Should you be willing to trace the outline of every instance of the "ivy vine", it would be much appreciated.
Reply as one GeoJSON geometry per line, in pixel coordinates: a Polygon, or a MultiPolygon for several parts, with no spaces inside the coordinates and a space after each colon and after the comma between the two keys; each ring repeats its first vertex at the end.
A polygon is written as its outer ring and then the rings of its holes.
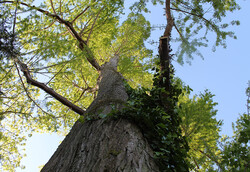
{"type": "MultiPolygon", "coordinates": [[[[148,89],[142,88],[133,89],[128,83],[124,83],[127,93],[129,97],[127,102],[125,108],[119,111],[114,108],[111,113],[107,114],[99,114],[97,119],[126,119],[132,122],[138,126],[141,130],[144,136],[147,140],[154,152],[154,157],[155,161],[158,165],[161,172],[167,172],[171,171],[178,172],[185,172],[189,171],[189,165],[186,159],[189,148],[186,139],[181,135],[181,131],[180,127],[181,119],[178,114],[177,105],[179,95],[185,90],[180,82],[175,82],[173,76],[174,71],[171,66],[171,90],[168,92],[158,84],[160,76],[157,69],[154,78],[154,85],[152,89],[148,89]]],[[[98,120],[91,118],[87,118],[87,120],[98,120]]]]}
{"type": "MultiPolygon", "coordinates": [[[[161,172],[168,171],[179,171],[177,172],[185,171],[189,171],[188,168],[189,166],[185,160],[187,156],[188,149],[188,145],[185,139],[181,134],[181,130],[179,126],[181,119],[176,108],[176,104],[178,100],[178,96],[182,93],[181,87],[177,82],[172,84],[171,92],[167,93],[163,88],[161,88],[155,84],[151,90],[143,88],[137,89],[132,88],[127,84],[125,84],[126,89],[129,97],[126,108],[119,112],[113,112],[111,116],[116,119],[120,118],[127,119],[131,121],[137,125],[141,130],[144,136],[147,140],[154,152],[154,157],[159,167],[161,172]],[[168,110],[166,107],[163,103],[161,94],[164,92],[169,95],[168,99],[163,102],[168,104],[168,110]]],[[[158,83],[156,74],[154,83],[158,83]]],[[[172,78],[173,81],[173,75],[172,78]]]]}

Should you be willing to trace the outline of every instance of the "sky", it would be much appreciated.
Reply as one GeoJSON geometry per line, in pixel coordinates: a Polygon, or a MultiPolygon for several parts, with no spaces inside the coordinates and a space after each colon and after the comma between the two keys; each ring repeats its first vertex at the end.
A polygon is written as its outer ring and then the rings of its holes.
{"type": "MultiPolygon", "coordinates": [[[[184,82],[192,88],[194,94],[198,94],[206,89],[215,94],[214,101],[219,103],[216,107],[218,111],[217,115],[217,119],[222,120],[224,124],[222,128],[221,134],[232,136],[232,122],[236,121],[240,114],[246,113],[246,98],[245,89],[247,88],[248,84],[247,84],[250,79],[250,52],[249,54],[250,46],[250,36],[249,32],[250,24],[249,20],[250,16],[250,1],[240,0],[238,2],[242,8],[241,10],[227,15],[226,20],[240,20],[241,25],[233,28],[238,38],[237,40],[231,39],[227,39],[227,49],[220,47],[213,53],[211,47],[203,48],[200,50],[204,57],[204,61],[199,57],[194,56],[194,60],[192,61],[192,65],[186,64],[182,66],[174,62],[174,64],[176,71],[176,76],[181,78],[184,82]]],[[[26,152],[27,156],[20,162],[27,167],[25,170],[17,169],[17,172],[36,172],[40,171],[38,167],[46,163],[53,154],[63,139],[63,137],[55,134],[34,134],[27,142],[26,152]]],[[[159,7],[150,8],[151,12],[146,18],[154,25],[165,23],[165,18],[163,15],[163,7],[159,7]]],[[[159,38],[162,34],[164,30],[159,30],[152,33],[152,38],[159,38]]],[[[153,51],[157,52],[156,46],[153,51]]],[[[176,47],[172,47],[174,51],[176,47]]]]}

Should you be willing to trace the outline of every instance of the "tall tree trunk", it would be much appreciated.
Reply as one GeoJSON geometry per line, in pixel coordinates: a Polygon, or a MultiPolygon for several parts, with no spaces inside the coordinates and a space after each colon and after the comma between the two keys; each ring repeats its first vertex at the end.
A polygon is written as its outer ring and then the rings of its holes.
{"type": "Polygon", "coordinates": [[[116,70],[118,60],[117,56],[101,67],[99,90],[97,97],[89,107],[86,112],[89,117],[98,119],[94,120],[93,120],[82,123],[77,121],[69,133],[48,162],[41,171],[44,172],[154,172],[159,171],[157,166],[153,158],[153,151],[143,136],[141,130],[136,125],[127,120],[123,119],[114,120],[110,119],[99,119],[98,118],[98,114],[107,114],[114,108],[121,109],[128,98],[123,83],[123,77],[116,70]]]}
{"type": "Polygon", "coordinates": [[[100,119],[102,120],[90,121],[83,123],[77,122],[53,155],[49,161],[42,170],[42,172],[152,172],[159,171],[153,159],[153,152],[136,125],[122,119],[118,120],[108,120],[100,119]]]}

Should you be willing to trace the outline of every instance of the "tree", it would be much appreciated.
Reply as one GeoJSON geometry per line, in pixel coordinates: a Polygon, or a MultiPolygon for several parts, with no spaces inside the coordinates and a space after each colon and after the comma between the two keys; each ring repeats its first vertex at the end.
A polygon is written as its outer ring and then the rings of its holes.
{"type": "MultiPolygon", "coordinates": [[[[72,127],[71,131],[52,158],[44,167],[44,171],[50,171],[54,168],[58,169],[77,171],[85,167],[91,169],[95,167],[104,171],[112,169],[127,171],[137,168],[144,171],[173,170],[186,171],[189,165],[185,162],[187,148],[185,138],[181,136],[180,123],[177,107],[178,98],[182,91],[173,80],[174,71],[171,62],[172,57],[169,43],[172,30],[175,29],[179,35],[175,40],[181,42],[177,56],[178,62],[183,63],[183,54],[190,58],[193,52],[197,53],[197,46],[206,46],[206,35],[198,39],[194,34],[200,36],[198,32],[204,27],[206,32],[213,31],[217,34],[216,45],[225,45],[226,36],[234,36],[232,32],[223,31],[228,25],[218,26],[227,11],[233,11],[239,8],[235,1],[220,2],[216,1],[165,1],[166,9],[167,25],[159,44],[159,57],[155,58],[155,65],[158,69],[153,77],[149,69],[153,67],[147,59],[152,57],[152,52],[144,46],[144,42],[150,35],[150,23],[143,17],[142,12],[147,12],[146,1],[140,1],[131,6],[132,11],[123,23],[119,25],[119,19],[123,9],[123,1],[104,1],[100,2],[92,1],[46,1],[40,6],[31,5],[31,1],[0,1],[5,9],[12,12],[12,33],[18,35],[18,41],[21,45],[21,50],[4,58],[1,65],[4,69],[1,73],[2,82],[1,89],[7,96],[1,100],[4,119],[2,134],[6,137],[4,141],[5,145],[14,145],[9,143],[18,143],[13,137],[23,138],[18,134],[22,131],[64,131],[72,127]],[[145,91],[128,91],[132,88],[125,88],[123,84],[125,78],[131,87],[144,87],[150,89],[145,91]],[[205,19],[206,12],[205,7],[211,3],[213,18],[205,19]],[[149,101],[153,106],[154,117],[145,106],[149,101]],[[40,95],[47,101],[38,101],[40,94],[38,87],[47,93],[40,95]],[[126,133],[130,136],[126,141],[121,133],[126,133]],[[49,78],[42,77],[43,82],[37,80],[42,74],[49,78]],[[24,16],[18,14],[24,11],[28,13],[24,16]],[[155,140],[152,136],[156,130],[155,140]],[[111,131],[117,131],[113,136],[111,131]],[[117,148],[117,142],[122,144],[117,148]],[[148,131],[144,128],[151,126],[148,131]],[[135,115],[141,111],[140,116],[135,115]],[[130,153],[134,152],[132,159],[130,153]],[[123,76],[118,73],[116,67],[123,76]],[[88,151],[93,153],[88,155],[88,151]],[[92,134],[93,138],[88,137],[92,134]],[[120,110],[127,106],[124,110],[120,110]]],[[[11,160],[2,155],[3,167],[11,171],[11,160]]],[[[0,154],[5,155],[11,147],[6,147],[0,154]]],[[[154,0],[153,4],[164,2],[154,0]]],[[[239,24],[237,20],[230,24],[239,24]]],[[[18,159],[13,165],[19,165],[18,159]]]]}
{"type": "Polygon", "coordinates": [[[182,134],[187,138],[190,148],[188,153],[189,155],[188,160],[191,165],[190,169],[197,171],[204,171],[210,169],[214,169],[214,166],[221,166],[216,156],[220,153],[220,149],[218,147],[217,143],[220,137],[219,134],[220,128],[222,124],[222,121],[217,121],[215,117],[216,117],[217,110],[214,109],[217,103],[213,102],[213,97],[215,96],[206,90],[205,93],[199,95],[199,96],[195,95],[192,99],[188,97],[190,93],[189,87],[187,87],[187,94],[183,94],[179,99],[179,115],[181,116],[182,120],[181,126],[182,130],[182,134]]]}
{"type": "Polygon", "coordinates": [[[185,136],[187,136],[190,148],[189,152],[189,156],[191,164],[192,164],[191,169],[198,171],[249,171],[249,142],[250,138],[249,133],[250,127],[249,123],[250,119],[249,112],[249,96],[250,91],[249,86],[246,90],[247,98],[247,113],[245,113],[239,117],[235,124],[233,124],[234,135],[232,137],[224,136],[219,136],[218,130],[221,128],[216,125],[221,125],[222,122],[210,117],[210,115],[214,116],[217,112],[212,108],[217,104],[212,102],[213,95],[205,91],[205,94],[201,94],[198,99],[195,95],[192,100],[185,96],[181,97],[179,101],[181,108],[180,108],[182,119],[182,128],[186,128],[183,131],[185,136]],[[202,130],[197,128],[202,127],[202,130]],[[200,122],[204,120],[207,122],[200,122]],[[210,103],[205,103],[207,101],[210,103]]]}
{"type": "Polygon", "coordinates": [[[250,169],[249,165],[250,151],[249,143],[250,137],[250,105],[250,82],[249,85],[247,89],[246,88],[247,102],[247,112],[241,115],[240,116],[236,122],[236,126],[235,124],[233,124],[234,134],[231,138],[226,136],[222,138],[221,144],[222,150],[220,156],[222,169],[224,170],[231,171],[246,171],[250,169]]]}

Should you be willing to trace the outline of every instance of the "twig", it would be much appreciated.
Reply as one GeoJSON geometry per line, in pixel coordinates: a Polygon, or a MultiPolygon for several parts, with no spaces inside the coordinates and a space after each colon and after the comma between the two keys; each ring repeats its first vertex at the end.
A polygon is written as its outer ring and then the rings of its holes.
{"type": "Polygon", "coordinates": [[[9,113],[21,114],[25,115],[29,115],[29,113],[20,112],[12,111],[3,111],[5,112],[0,112],[0,115],[3,115],[9,113]]]}
{"type": "MultiPolygon", "coordinates": [[[[16,21],[17,9],[17,5],[16,3],[15,14],[13,26],[13,36],[15,33],[15,29],[16,21]]],[[[12,43],[13,43],[13,42],[12,41],[12,43]]]]}
{"type": "Polygon", "coordinates": [[[72,20],[71,23],[74,23],[81,15],[85,13],[90,6],[87,6],[85,9],[72,20]]]}
{"type": "Polygon", "coordinates": [[[62,2],[61,4],[61,0],[60,1],[59,5],[60,3],[59,7],[59,11],[61,16],[62,16],[61,8],[62,2]]]}
{"type": "Polygon", "coordinates": [[[86,28],[86,27],[88,24],[92,19],[92,16],[84,25],[84,26],[80,32],[79,31],[80,36],[82,36],[86,28]]]}
{"type": "Polygon", "coordinates": [[[39,68],[35,68],[29,70],[31,71],[37,71],[46,69],[57,66],[57,65],[61,65],[61,64],[70,62],[72,59],[71,60],[60,62],[59,63],[48,66],[39,68]]]}
{"type": "Polygon", "coordinates": [[[196,158],[192,158],[198,170],[199,169],[200,169],[195,159],[196,158]]]}
{"type": "Polygon", "coordinates": [[[216,159],[211,157],[211,156],[207,154],[203,151],[202,150],[198,150],[194,148],[195,151],[198,151],[207,157],[211,160],[215,162],[218,166],[218,167],[222,169],[220,164],[219,163],[216,159]]]}
{"type": "MultiPolygon", "coordinates": [[[[87,41],[86,43],[77,32],[72,25],[72,23],[63,19],[59,16],[55,14],[52,14],[45,10],[39,8],[35,6],[32,6],[26,3],[20,2],[19,3],[30,8],[32,8],[50,17],[55,19],[57,21],[65,26],[70,33],[79,43],[79,47],[82,51],[86,51],[87,53],[87,57],[86,57],[89,63],[98,71],[100,71],[100,66],[96,60],[93,56],[92,52],[91,51],[87,45],[87,41]]],[[[1,1],[0,4],[3,3],[14,3],[14,1],[1,1]]]]}
{"type": "Polygon", "coordinates": [[[169,8],[172,10],[178,11],[191,15],[198,17],[205,21],[207,23],[211,25],[213,29],[214,27],[214,30],[217,30],[216,27],[217,29],[216,25],[215,25],[205,18],[203,16],[195,14],[195,13],[188,12],[183,10],[174,8],[169,8]]]}
{"type": "Polygon", "coordinates": [[[57,14],[54,8],[52,0],[50,0],[51,6],[54,13],[55,14],[57,14]]]}
{"type": "Polygon", "coordinates": [[[74,87],[78,88],[82,90],[86,90],[85,89],[81,87],[76,83],[75,82],[70,80],[67,76],[68,75],[64,75],[66,79],[74,85],[74,87]]]}
{"type": "Polygon", "coordinates": [[[74,101],[74,103],[78,102],[82,97],[86,91],[87,90],[83,90],[81,94],[78,99],[74,101]]]}
{"type": "Polygon", "coordinates": [[[104,8],[100,9],[100,10],[95,18],[91,27],[91,30],[90,31],[86,42],[88,43],[88,42],[90,38],[90,36],[93,30],[93,28],[98,17],[103,9],[104,8]]]}
{"type": "Polygon", "coordinates": [[[47,85],[58,75],[67,64],[66,62],[57,73],[52,77],[51,78],[46,84],[47,85]]]}
{"type": "Polygon", "coordinates": [[[175,23],[174,22],[174,26],[176,30],[180,36],[182,40],[182,41],[186,41],[185,40],[183,36],[180,32],[175,23]]]}
{"type": "Polygon", "coordinates": [[[52,26],[55,22],[54,20],[49,26],[43,28],[42,30],[45,30],[52,26]]]}

